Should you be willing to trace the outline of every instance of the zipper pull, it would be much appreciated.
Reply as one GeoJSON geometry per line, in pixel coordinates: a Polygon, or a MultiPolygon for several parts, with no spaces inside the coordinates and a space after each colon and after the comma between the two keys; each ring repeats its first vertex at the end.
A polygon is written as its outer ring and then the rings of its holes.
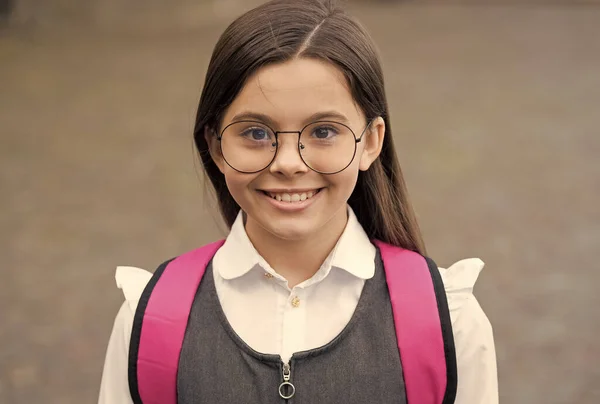
{"type": "Polygon", "coordinates": [[[284,381],[280,384],[279,389],[279,394],[283,399],[287,400],[294,396],[295,392],[295,387],[290,381],[291,375],[291,371],[289,363],[283,363],[283,379],[284,381]],[[286,394],[286,390],[289,392],[286,394]]]}

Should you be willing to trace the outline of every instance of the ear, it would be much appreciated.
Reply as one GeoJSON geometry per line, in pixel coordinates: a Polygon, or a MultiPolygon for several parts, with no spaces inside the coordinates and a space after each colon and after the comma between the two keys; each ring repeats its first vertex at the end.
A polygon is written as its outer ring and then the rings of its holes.
{"type": "Polygon", "coordinates": [[[221,172],[224,173],[224,160],[221,151],[219,141],[214,130],[207,125],[205,125],[204,130],[204,136],[207,143],[208,149],[212,159],[215,163],[221,172]]]}
{"type": "Polygon", "coordinates": [[[364,147],[360,158],[359,167],[360,171],[366,171],[379,155],[382,149],[385,133],[385,122],[382,117],[376,117],[371,123],[365,132],[361,141],[364,142],[364,147]]]}

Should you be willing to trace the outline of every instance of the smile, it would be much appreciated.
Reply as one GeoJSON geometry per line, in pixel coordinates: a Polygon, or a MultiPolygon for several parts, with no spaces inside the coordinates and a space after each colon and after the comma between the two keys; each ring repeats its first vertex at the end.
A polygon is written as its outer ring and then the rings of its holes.
{"type": "Polygon", "coordinates": [[[321,188],[312,190],[299,192],[273,192],[263,191],[266,195],[273,199],[281,202],[296,203],[304,201],[310,199],[317,194],[318,194],[321,188]]]}

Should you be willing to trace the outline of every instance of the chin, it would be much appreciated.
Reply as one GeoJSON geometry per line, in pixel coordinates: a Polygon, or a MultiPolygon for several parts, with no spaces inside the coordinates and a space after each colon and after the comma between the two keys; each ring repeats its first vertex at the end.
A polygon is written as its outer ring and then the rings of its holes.
{"type": "Polygon", "coordinates": [[[272,223],[266,226],[262,225],[263,228],[277,238],[290,241],[301,240],[314,234],[318,229],[311,225],[306,223],[306,219],[287,220],[279,220],[278,223],[272,223]],[[299,221],[305,222],[303,224],[299,221]]]}

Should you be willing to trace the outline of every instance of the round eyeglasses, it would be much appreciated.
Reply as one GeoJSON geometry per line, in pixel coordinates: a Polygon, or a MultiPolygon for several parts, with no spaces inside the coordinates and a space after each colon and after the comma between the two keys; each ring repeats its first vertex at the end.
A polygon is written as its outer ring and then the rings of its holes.
{"type": "Polygon", "coordinates": [[[322,174],[336,174],[347,168],[353,162],[356,152],[357,146],[372,121],[369,122],[358,138],[348,125],[333,121],[317,121],[309,124],[299,131],[275,131],[265,124],[257,121],[248,121],[244,120],[231,123],[226,126],[218,137],[223,158],[228,165],[235,170],[242,173],[257,173],[267,168],[275,159],[278,151],[280,134],[298,134],[298,151],[303,162],[312,170],[322,174]]]}

